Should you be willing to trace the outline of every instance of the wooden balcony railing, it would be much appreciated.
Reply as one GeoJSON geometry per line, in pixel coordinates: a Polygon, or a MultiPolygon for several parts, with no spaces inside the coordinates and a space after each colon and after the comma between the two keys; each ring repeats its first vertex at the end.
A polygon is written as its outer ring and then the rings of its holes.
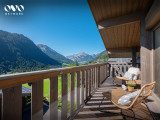
{"type": "MultiPolygon", "coordinates": [[[[132,63],[107,63],[109,64],[110,72],[110,77],[115,77],[115,75],[122,75],[123,76],[126,71],[128,71],[129,68],[132,67],[132,63]]],[[[136,67],[140,68],[140,63],[138,63],[137,62],[136,67]]]]}
{"type": "Polygon", "coordinates": [[[34,120],[44,120],[42,119],[49,120],[58,120],[58,76],[61,76],[62,80],[62,95],[61,100],[62,98],[61,111],[61,120],[72,119],[77,112],[84,104],[90,97],[99,86],[101,82],[105,80],[108,75],[109,77],[109,65],[108,63],[104,63],[102,64],[98,64],[85,66],[81,66],[68,68],[62,68],[56,69],[46,70],[31,72],[22,73],[6,75],[1,75],[0,78],[0,89],[2,89],[2,93],[1,112],[1,120],[21,120],[22,118],[22,84],[28,83],[32,83],[31,90],[31,119],[34,120]],[[43,115],[43,80],[47,78],[49,78],[50,83],[49,88],[49,110],[48,110],[46,115],[43,115]],[[67,112],[68,94],[68,74],[70,74],[70,106],[70,110],[69,117],[67,112]],[[75,74],[76,76],[76,81],[77,83],[75,87],[75,74]],[[76,104],[76,110],[75,111],[74,105],[76,104]],[[76,103],[75,102],[75,93],[76,95],[76,103]],[[76,86],[77,90],[75,91],[74,87],[75,88],[76,86]]]}

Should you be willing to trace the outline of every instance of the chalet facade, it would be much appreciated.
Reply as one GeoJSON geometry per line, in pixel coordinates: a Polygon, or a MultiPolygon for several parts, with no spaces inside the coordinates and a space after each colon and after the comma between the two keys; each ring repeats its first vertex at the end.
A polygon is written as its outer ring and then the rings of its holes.
{"type": "MultiPolygon", "coordinates": [[[[160,0],[88,0],[89,6],[94,18],[98,29],[102,39],[110,58],[132,58],[132,63],[106,63],[83,66],[74,67],[70,68],[62,68],[15,74],[5,75],[0,75],[0,89],[2,89],[2,98],[0,99],[0,103],[1,120],[9,120],[13,119],[18,120],[22,120],[23,115],[22,104],[22,84],[28,83],[32,83],[31,92],[31,119],[34,120],[58,120],[58,118],[62,120],[73,119],[84,119],[85,115],[92,114],[85,119],[96,117],[96,119],[101,119],[103,116],[103,119],[123,119],[122,116],[116,117],[117,114],[106,113],[102,114],[102,113],[98,111],[97,105],[97,101],[100,101],[98,94],[104,90],[109,88],[110,86],[107,84],[103,87],[99,89],[96,96],[93,96],[96,91],[102,85],[104,81],[109,81],[110,71],[112,65],[118,65],[120,69],[120,72],[125,72],[131,66],[137,66],[136,58],[140,56],[141,82],[141,86],[156,81],[156,84],[153,92],[151,96],[152,102],[148,103],[148,106],[151,111],[155,113],[160,113],[160,0]],[[46,114],[43,114],[43,80],[47,78],[50,80],[49,103],[49,108],[46,114]],[[61,97],[62,101],[61,106],[61,111],[59,115],[58,108],[58,78],[61,77],[62,81],[62,92],[61,97]],[[92,95],[95,102],[90,104],[90,108],[87,108],[89,106],[85,106],[92,97],[92,95]],[[70,96],[68,96],[68,76],[70,76],[70,96]],[[69,107],[70,111],[67,110],[68,104],[68,97],[70,97],[70,103],[69,107]],[[78,112],[86,108],[89,112],[78,112]],[[76,95],[76,104],[75,101],[75,93],[76,95]],[[75,77],[76,79],[76,85],[75,82],[75,77]]],[[[110,102],[108,105],[109,107],[105,106],[106,109],[110,108],[110,102]]],[[[145,116],[145,114],[140,114],[146,118],[150,118],[145,116]]],[[[116,108],[114,106],[112,110],[113,112],[116,108]]]]}
{"type": "Polygon", "coordinates": [[[136,64],[136,57],[140,57],[141,75],[142,86],[153,81],[156,81],[156,86],[153,95],[160,103],[160,0],[144,0],[146,1],[140,0],[88,0],[89,5],[96,23],[98,29],[105,46],[110,58],[127,58],[132,57],[132,65],[135,66],[136,64]]]}

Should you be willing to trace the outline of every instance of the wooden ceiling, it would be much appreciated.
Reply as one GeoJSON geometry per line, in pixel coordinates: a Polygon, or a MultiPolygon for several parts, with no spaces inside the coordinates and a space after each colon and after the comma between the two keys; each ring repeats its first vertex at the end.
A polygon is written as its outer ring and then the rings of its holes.
{"type": "Polygon", "coordinates": [[[132,13],[139,11],[143,11],[146,12],[148,11],[151,4],[152,4],[153,0],[88,0],[89,5],[94,17],[94,18],[97,24],[98,23],[101,21],[111,18],[121,16],[132,13]]]}
{"type": "Polygon", "coordinates": [[[117,26],[107,28],[103,30],[99,30],[102,38],[104,42],[104,44],[107,49],[114,48],[120,48],[140,46],[140,21],[136,21],[136,22],[125,24],[117,26]]]}
{"type": "MultiPolygon", "coordinates": [[[[140,45],[140,19],[142,18],[137,19],[137,18],[132,20],[134,21],[128,20],[128,22],[124,19],[123,21],[123,18],[130,19],[130,17],[127,18],[126,15],[128,15],[132,16],[133,13],[138,16],[138,13],[142,12],[145,14],[147,13],[149,9],[153,2],[153,0],[88,0],[88,3],[92,12],[94,18],[96,23],[97,27],[98,28],[106,49],[122,48],[135,47],[139,47],[140,45]],[[105,24],[108,27],[104,27],[102,26],[103,29],[99,29],[101,28],[101,23],[104,23],[105,21],[110,22],[112,26],[109,26],[109,23],[105,24]],[[114,20],[112,23],[112,19],[117,20],[114,24],[114,20]],[[118,18],[122,17],[122,19],[120,19],[118,18]],[[121,20],[123,22],[118,22],[121,20]]],[[[117,54],[117,57],[130,57],[131,55],[131,53],[126,52],[128,53],[122,52],[124,53],[114,53],[114,55],[109,54],[111,55],[108,56],[116,57],[117,54]]]]}

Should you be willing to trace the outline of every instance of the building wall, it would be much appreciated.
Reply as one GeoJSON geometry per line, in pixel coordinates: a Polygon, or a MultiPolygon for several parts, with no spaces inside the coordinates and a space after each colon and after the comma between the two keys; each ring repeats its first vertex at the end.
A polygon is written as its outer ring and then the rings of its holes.
{"type": "Polygon", "coordinates": [[[141,49],[140,47],[141,61],[141,80],[142,86],[146,84],[151,83],[153,80],[153,67],[152,69],[153,63],[152,65],[153,61],[153,58],[152,60],[153,56],[152,54],[153,46],[153,32],[151,31],[146,31],[145,28],[145,24],[144,20],[141,20],[140,31],[140,41],[141,49]]]}

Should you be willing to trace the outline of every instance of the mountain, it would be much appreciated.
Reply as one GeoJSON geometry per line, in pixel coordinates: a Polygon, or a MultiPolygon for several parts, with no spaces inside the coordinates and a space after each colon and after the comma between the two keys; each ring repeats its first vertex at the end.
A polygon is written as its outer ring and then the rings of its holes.
{"type": "Polygon", "coordinates": [[[90,55],[94,58],[98,55],[96,54],[95,54],[90,55]]]}
{"type": "Polygon", "coordinates": [[[70,64],[68,63],[73,63],[73,61],[58,53],[57,52],[46,45],[41,44],[37,44],[37,47],[50,57],[58,61],[63,64],[63,63],[70,64]]]}
{"type": "Polygon", "coordinates": [[[68,56],[67,57],[67,58],[72,60],[73,61],[77,60],[79,63],[82,63],[90,61],[96,57],[96,55],[95,54],[91,55],[87,54],[84,52],[80,52],[80,53],[68,56]]]}
{"type": "Polygon", "coordinates": [[[47,68],[61,66],[61,63],[51,58],[42,52],[30,39],[21,34],[11,33],[4,31],[0,30],[0,73],[15,72],[21,72],[47,68]]]}
{"type": "Polygon", "coordinates": [[[103,51],[97,55],[94,59],[90,61],[90,63],[94,63],[101,62],[107,62],[109,57],[108,56],[107,52],[105,51],[107,50],[103,51]]]}
{"type": "Polygon", "coordinates": [[[100,52],[102,53],[97,54],[97,57],[96,57],[88,63],[95,63],[108,62],[121,63],[129,63],[131,60],[131,58],[109,58],[108,54],[107,54],[106,50],[104,51],[100,52]]]}

